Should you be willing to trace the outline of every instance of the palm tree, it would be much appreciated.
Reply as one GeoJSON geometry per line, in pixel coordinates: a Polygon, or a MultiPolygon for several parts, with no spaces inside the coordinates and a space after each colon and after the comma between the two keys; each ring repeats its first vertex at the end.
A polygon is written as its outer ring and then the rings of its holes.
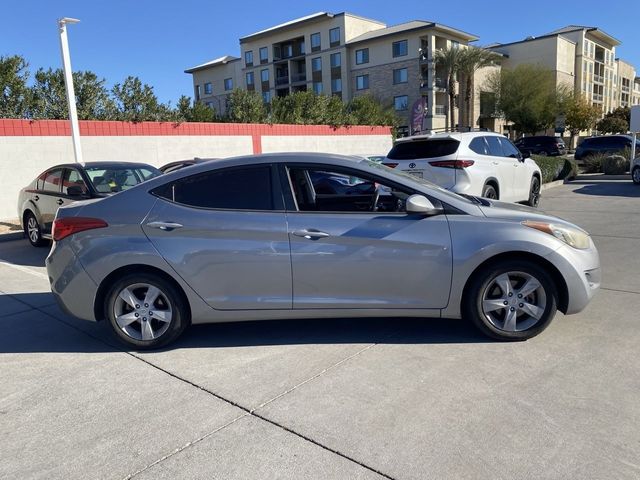
{"type": "Polygon", "coordinates": [[[440,66],[445,72],[448,96],[447,106],[446,106],[447,128],[454,129],[455,123],[454,106],[456,93],[455,92],[456,77],[460,66],[461,60],[464,54],[462,49],[456,44],[446,48],[435,50],[434,59],[436,66],[440,66]]]}
{"type": "Polygon", "coordinates": [[[474,76],[476,71],[482,68],[496,64],[501,57],[500,55],[482,48],[470,47],[460,53],[458,65],[458,72],[465,83],[464,94],[464,105],[466,126],[471,128],[474,122],[471,118],[471,105],[473,97],[474,76]]]}

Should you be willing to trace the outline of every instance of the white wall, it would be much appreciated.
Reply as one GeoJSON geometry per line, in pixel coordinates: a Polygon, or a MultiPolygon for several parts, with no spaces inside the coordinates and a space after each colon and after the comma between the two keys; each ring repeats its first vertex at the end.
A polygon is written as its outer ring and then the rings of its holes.
{"type": "Polygon", "coordinates": [[[392,147],[392,141],[391,136],[373,135],[369,136],[365,135],[329,136],[322,135],[318,136],[262,136],[262,152],[267,153],[295,151],[314,152],[321,152],[350,155],[351,154],[373,154],[386,155],[392,147]]]}

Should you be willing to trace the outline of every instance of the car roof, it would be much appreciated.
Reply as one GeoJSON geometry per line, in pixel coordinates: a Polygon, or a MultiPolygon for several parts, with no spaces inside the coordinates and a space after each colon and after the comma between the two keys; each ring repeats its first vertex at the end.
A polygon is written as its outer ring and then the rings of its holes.
{"type": "Polygon", "coordinates": [[[65,163],[52,166],[46,169],[49,170],[55,168],[69,168],[73,167],[90,168],[104,168],[125,166],[126,167],[150,167],[154,169],[157,168],[145,163],[138,162],[116,161],[90,161],[92,162],[70,163],[65,163]]]}
{"type": "Polygon", "coordinates": [[[395,143],[401,143],[415,141],[426,140],[449,139],[453,139],[461,142],[463,139],[472,138],[483,136],[504,136],[500,134],[492,131],[474,131],[472,132],[443,132],[424,134],[410,136],[396,139],[395,143]]]}

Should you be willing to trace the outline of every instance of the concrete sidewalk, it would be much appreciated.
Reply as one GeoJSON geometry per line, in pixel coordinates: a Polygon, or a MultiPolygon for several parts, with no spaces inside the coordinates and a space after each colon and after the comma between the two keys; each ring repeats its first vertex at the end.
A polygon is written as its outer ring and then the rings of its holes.
{"type": "Polygon", "coordinates": [[[576,316],[559,316],[542,335],[522,344],[489,342],[464,321],[395,319],[254,322],[194,327],[171,349],[150,353],[123,352],[102,325],[74,320],[64,315],[52,301],[43,264],[47,251],[31,247],[26,240],[0,244],[0,446],[0,478],[294,478],[493,479],[640,478],[640,374],[638,311],[640,307],[640,255],[640,218],[637,205],[640,189],[629,182],[585,179],[544,191],[541,209],[576,222],[591,232],[602,256],[604,286],[586,311],[576,316]]]}

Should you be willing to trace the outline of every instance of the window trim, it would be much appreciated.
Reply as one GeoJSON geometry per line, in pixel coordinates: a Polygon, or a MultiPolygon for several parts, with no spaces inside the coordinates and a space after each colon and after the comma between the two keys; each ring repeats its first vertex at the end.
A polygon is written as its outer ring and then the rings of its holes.
{"type": "Polygon", "coordinates": [[[245,67],[252,67],[254,64],[253,59],[254,61],[253,54],[253,50],[248,50],[244,52],[244,55],[245,67]],[[251,57],[251,62],[247,61],[247,56],[250,55],[251,57]]]}
{"type": "Polygon", "coordinates": [[[268,51],[268,47],[260,47],[259,50],[259,56],[260,64],[265,64],[269,63],[268,57],[269,53],[268,51]],[[266,58],[263,59],[262,56],[263,51],[266,51],[266,58]]]}
{"type": "Polygon", "coordinates": [[[404,40],[400,40],[393,42],[392,43],[392,58],[394,58],[403,57],[408,55],[408,39],[402,39],[404,40]],[[394,50],[395,50],[395,46],[403,43],[407,44],[406,45],[406,53],[402,54],[395,55],[394,50]]]}
{"type": "Polygon", "coordinates": [[[320,32],[317,32],[310,34],[310,39],[311,53],[319,51],[321,51],[322,47],[322,41],[321,34],[320,32]],[[317,47],[313,45],[313,40],[316,35],[319,40],[317,47]]]}
{"type": "Polygon", "coordinates": [[[397,111],[407,111],[409,108],[409,102],[408,95],[404,94],[406,95],[400,95],[394,96],[394,110],[397,111]],[[397,109],[396,106],[396,99],[398,98],[402,98],[402,97],[406,98],[407,102],[406,103],[406,107],[402,109],[397,109]]]}
{"type": "Polygon", "coordinates": [[[342,66],[342,57],[341,52],[335,52],[330,55],[330,68],[334,69],[335,68],[341,68],[342,66]],[[334,58],[338,58],[339,60],[339,64],[334,66],[333,64],[333,60],[334,58]]]}
{"type": "Polygon", "coordinates": [[[165,202],[185,208],[198,210],[228,212],[245,212],[268,213],[283,213],[287,210],[284,201],[283,192],[278,171],[278,164],[274,163],[253,163],[245,165],[237,165],[220,168],[215,168],[189,175],[186,175],[148,190],[148,193],[165,202]],[[270,170],[271,182],[271,198],[273,209],[249,209],[231,208],[205,207],[186,204],[172,200],[161,195],[157,191],[173,183],[182,181],[189,178],[208,174],[239,170],[243,170],[255,168],[263,168],[267,166],[270,170]]]}
{"type": "Polygon", "coordinates": [[[339,25],[338,27],[331,28],[329,31],[329,41],[330,47],[340,46],[341,42],[341,33],[339,25]],[[337,41],[333,41],[331,40],[332,32],[334,32],[337,31],[338,33],[338,39],[337,41]]]}
{"type": "Polygon", "coordinates": [[[369,74],[363,74],[361,75],[357,75],[356,78],[356,91],[361,91],[370,89],[369,84],[369,74]],[[363,80],[363,87],[361,89],[358,84],[358,79],[360,78],[364,79],[363,80]],[[366,77],[366,83],[364,80],[366,77]]]}
{"type": "Polygon", "coordinates": [[[406,67],[400,67],[402,68],[393,69],[392,77],[392,81],[393,85],[400,85],[407,84],[408,82],[408,68],[406,67]],[[406,73],[406,79],[403,81],[396,81],[396,72],[400,72],[404,70],[406,73]]]}
{"type": "MultiPolygon", "coordinates": [[[[369,48],[367,47],[365,48],[359,49],[355,51],[355,64],[357,65],[368,64],[369,62],[369,48]],[[366,53],[366,60],[364,60],[360,62],[358,60],[358,52],[367,52],[366,53]]],[[[363,53],[363,57],[364,57],[364,53],[363,53]]]]}

